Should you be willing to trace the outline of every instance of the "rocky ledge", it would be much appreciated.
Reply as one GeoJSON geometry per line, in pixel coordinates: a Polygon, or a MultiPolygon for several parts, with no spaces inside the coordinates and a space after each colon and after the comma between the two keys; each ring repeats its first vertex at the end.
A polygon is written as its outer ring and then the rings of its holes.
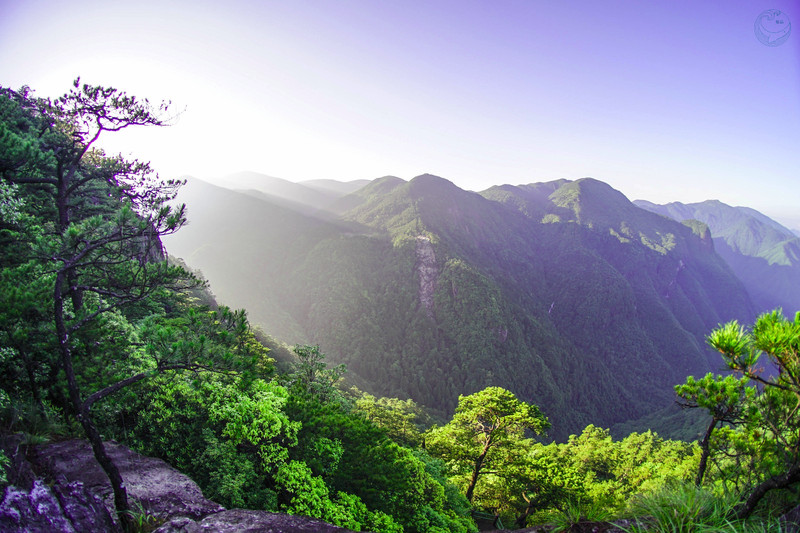
{"type": "MultiPolygon", "coordinates": [[[[100,532],[119,532],[120,528],[116,517],[111,486],[105,474],[95,460],[89,443],[81,440],[72,440],[32,447],[23,445],[20,436],[5,438],[0,444],[12,461],[9,471],[9,485],[5,488],[0,506],[0,531],[9,533],[100,532]]],[[[140,455],[112,441],[106,443],[107,451],[119,468],[133,506],[164,522],[156,531],[160,533],[238,532],[267,533],[345,533],[349,531],[311,518],[261,511],[237,509],[228,510],[203,496],[198,486],[190,479],[161,460],[140,455]]]]}

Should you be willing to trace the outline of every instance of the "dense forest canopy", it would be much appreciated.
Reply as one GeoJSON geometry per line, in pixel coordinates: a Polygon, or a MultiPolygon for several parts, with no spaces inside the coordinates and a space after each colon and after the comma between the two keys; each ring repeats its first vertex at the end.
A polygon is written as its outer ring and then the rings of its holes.
{"type": "MultiPolygon", "coordinates": [[[[675,388],[682,405],[706,413],[707,430],[699,443],[665,440],[650,430],[614,440],[608,430],[593,425],[557,443],[551,433],[563,421],[534,402],[496,385],[458,396],[453,412],[438,420],[412,400],[375,396],[344,385],[347,366],[330,364],[318,346],[287,347],[250,324],[246,312],[219,305],[200,277],[166,255],[160,238],[182,229],[186,208],[172,201],[181,182],[160,179],[146,163],[106,154],[96,146],[97,139],[128,127],[165,125],[170,107],[136,99],[115,89],[76,83],[59,99],[38,98],[30,89],[0,88],[0,296],[0,419],[3,435],[23,433],[25,446],[63,438],[86,437],[112,483],[120,527],[132,532],[137,527],[119,471],[104,450],[104,439],[113,438],[139,451],[162,458],[194,479],[209,497],[229,507],[270,510],[316,517],[356,531],[395,532],[477,532],[473,511],[480,511],[517,528],[547,523],[564,530],[580,522],[630,517],[633,530],[770,530],[778,513],[796,504],[800,465],[798,434],[800,314],[790,320],[777,311],[763,315],[749,328],[732,321],[709,332],[708,341],[733,374],[690,378],[675,388]]],[[[484,275],[453,259],[446,264],[445,281],[489,286],[484,275]]],[[[3,467],[0,481],[6,486],[9,470],[3,467]]]]}

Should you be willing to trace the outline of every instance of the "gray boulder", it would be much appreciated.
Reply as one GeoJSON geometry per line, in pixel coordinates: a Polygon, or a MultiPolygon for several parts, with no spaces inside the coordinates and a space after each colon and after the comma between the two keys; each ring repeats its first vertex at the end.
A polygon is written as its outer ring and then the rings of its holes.
{"type": "MultiPolygon", "coordinates": [[[[222,506],[205,498],[197,485],[187,476],[174,469],[162,460],[141,455],[115,442],[105,442],[106,451],[120,470],[130,500],[138,502],[142,509],[152,515],[165,519],[181,516],[197,519],[224,510],[222,506]]],[[[112,516],[116,516],[111,485],[105,473],[96,461],[89,443],[82,440],[71,440],[38,447],[33,461],[52,478],[61,484],[80,481],[92,492],[101,497],[112,516]]]]}
{"type": "Polygon", "coordinates": [[[331,525],[320,520],[301,516],[297,516],[253,510],[233,509],[207,516],[199,522],[189,521],[182,518],[173,520],[161,526],[155,533],[308,533],[347,533],[351,530],[331,525]]]}

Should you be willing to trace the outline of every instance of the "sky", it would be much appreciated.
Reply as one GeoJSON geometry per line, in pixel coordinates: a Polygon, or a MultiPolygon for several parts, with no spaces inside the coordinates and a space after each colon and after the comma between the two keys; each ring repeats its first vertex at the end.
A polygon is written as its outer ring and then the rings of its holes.
{"type": "Polygon", "coordinates": [[[245,169],[293,181],[328,178],[345,181],[395,175],[407,180],[424,173],[438,174],[463,188],[478,191],[496,185],[591,177],[604,181],[634,200],[697,202],[709,199],[755,208],[791,228],[800,230],[800,0],[671,0],[664,2],[633,0],[283,0],[174,0],[0,0],[0,85],[15,88],[28,84],[40,96],[57,96],[69,90],[73,79],[115,87],[151,101],[170,100],[181,112],[170,127],[129,129],[102,139],[104,149],[150,161],[164,178],[190,175],[210,180],[245,169]],[[791,33],[777,46],[766,46],[756,37],[756,27],[774,38],[791,23],[791,33]],[[770,8],[783,12],[779,17],[759,17],[770,8]]]}

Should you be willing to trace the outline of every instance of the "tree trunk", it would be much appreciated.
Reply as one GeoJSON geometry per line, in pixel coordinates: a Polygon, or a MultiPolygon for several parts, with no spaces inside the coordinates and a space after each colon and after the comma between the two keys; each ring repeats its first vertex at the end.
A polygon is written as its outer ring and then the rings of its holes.
{"type": "Polygon", "coordinates": [[[527,505],[524,511],[518,515],[515,521],[515,525],[517,526],[517,529],[521,529],[525,528],[527,524],[527,520],[530,514],[536,505],[536,498],[526,499],[523,492],[523,497],[526,501],[527,505]]]}
{"type": "Polygon", "coordinates": [[[18,348],[17,351],[22,359],[25,368],[32,397],[37,407],[43,415],[45,410],[41,397],[38,385],[36,382],[34,365],[24,348],[18,348]]]}
{"type": "Polygon", "coordinates": [[[79,416],[84,431],[92,446],[95,458],[103,469],[110,480],[113,489],[115,506],[117,511],[118,518],[122,527],[125,532],[133,531],[133,524],[125,486],[119,470],[106,452],[102,439],[91,419],[91,416],[87,408],[79,416]]]}
{"type": "Polygon", "coordinates": [[[695,481],[695,486],[700,487],[707,467],[707,463],[710,452],[710,448],[709,444],[711,435],[718,421],[716,418],[713,417],[700,444],[702,452],[695,481]]]}
{"type": "Polygon", "coordinates": [[[482,465],[489,450],[491,448],[492,440],[491,435],[487,440],[481,453],[477,459],[474,467],[470,482],[465,495],[469,502],[472,503],[474,490],[482,468],[482,465]]]}
{"type": "Polygon", "coordinates": [[[57,273],[54,294],[54,311],[56,331],[62,364],[67,380],[69,395],[71,404],[87,438],[90,442],[96,459],[108,477],[114,494],[115,505],[120,523],[124,531],[129,532],[133,530],[133,523],[130,515],[127,494],[120,472],[106,452],[100,435],[92,420],[89,408],[82,404],[72,362],[69,336],[64,319],[64,300],[63,287],[66,273],[62,270],[57,273]]]}
{"type": "Polygon", "coordinates": [[[754,488],[745,502],[738,505],[734,511],[737,518],[742,519],[748,518],[752,513],[764,495],[771,490],[776,489],[785,488],[794,483],[800,481],[800,465],[794,465],[783,474],[769,478],[754,488]]]}

